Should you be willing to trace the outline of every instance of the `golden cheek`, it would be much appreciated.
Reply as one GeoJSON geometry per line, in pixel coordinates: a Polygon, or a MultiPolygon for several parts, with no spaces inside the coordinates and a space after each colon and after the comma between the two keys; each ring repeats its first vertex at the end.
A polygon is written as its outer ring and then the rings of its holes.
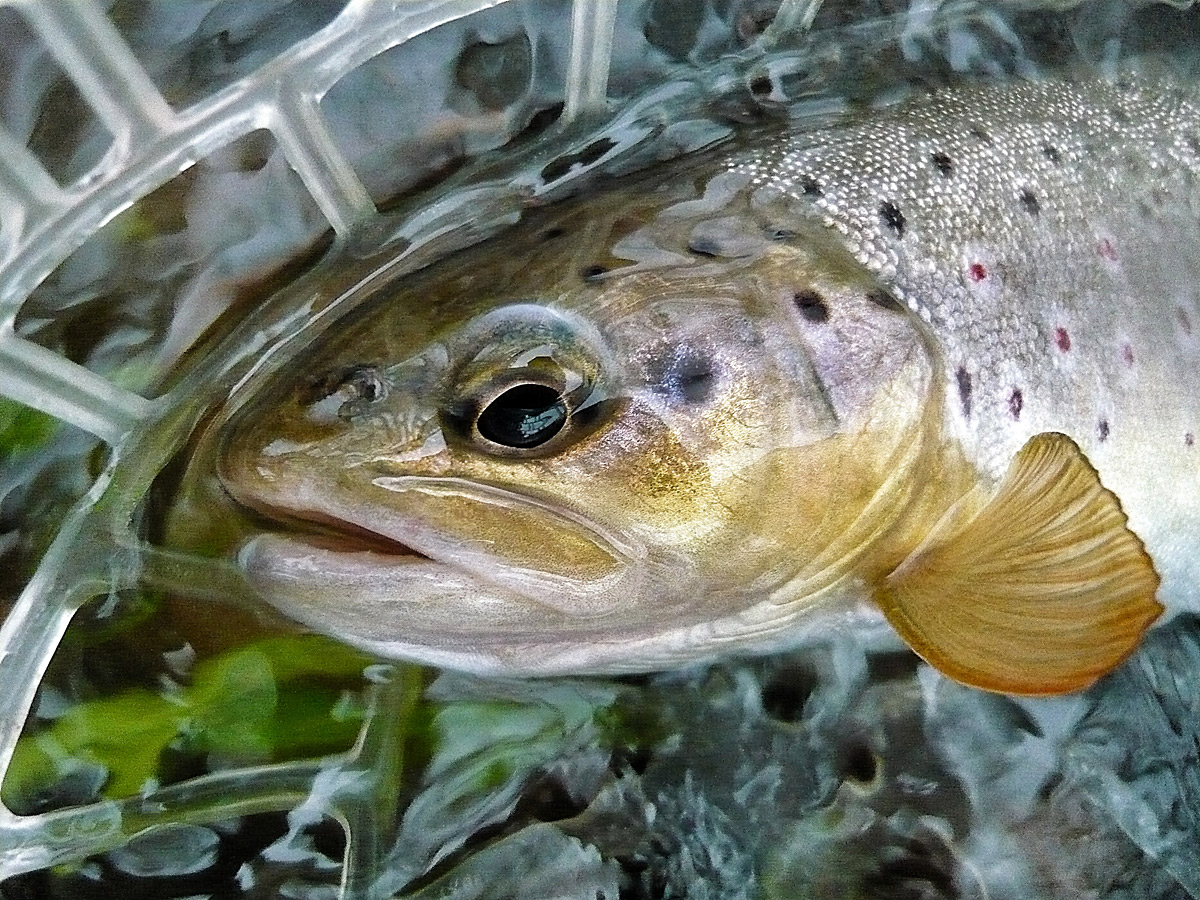
{"type": "Polygon", "coordinates": [[[621,524],[673,544],[685,542],[718,526],[723,516],[713,484],[712,471],[707,460],[685,445],[670,431],[660,428],[651,434],[637,434],[621,455],[615,455],[609,464],[593,471],[586,481],[588,503],[610,510],[608,518],[621,518],[621,524]]]}
{"type": "Polygon", "coordinates": [[[784,404],[778,398],[789,396],[790,387],[778,385],[769,379],[738,378],[696,417],[703,431],[709,436],[713,447],[731,450],[742,447],[759,447],[769,440],[778,440],[777,420],[783,413],[784,404]]]}
{"type": "Polygon", "coordinates": [[[504,490],[471,484],[457,479],[405,477],[376,479],[388,492],[385,502],[391,509],[433,531],[459,541],[465,551],[481,553],[511,567],[584,582],[597,582],[620,571],[628,563],[620,548],[596,528],[551,506],[504,490]]]}

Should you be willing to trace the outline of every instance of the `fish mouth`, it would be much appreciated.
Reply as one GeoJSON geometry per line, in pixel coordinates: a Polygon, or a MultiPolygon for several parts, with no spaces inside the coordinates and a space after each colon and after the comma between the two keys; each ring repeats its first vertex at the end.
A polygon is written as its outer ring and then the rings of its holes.
{"type": "Polygon", "coordinates": [[[616,625],[649,615],[638,588],[645,575],[636,556],[639,548],[623,545],[581,515],[503,487],[455,478],[387,476],[370,479],[376,493],[291,481],[284,491],[239,491],[235,498],[270,519],[237,551],[238,564],[262,599],[289,617],[329,634],[388,641],[443,645],[469,635],[473,646],[497,648],[525,636],[539,647],[549,634],[609,633],[616,625]]]}
{"type": "Polygon", "coordinates": [[[529,650],[554,646],[572,659],[590,645],[584,636],[606,636],[625,629],[629,617],[646,613],[636,591],[626,589],[628,559],[564,510],[551,515],[545,503],[502,488],[454,479],[390,478],[371,480],[381,493],[371,497],[314,483],[288,483],[287,493],[263,491],[237,498],[271,519],[239,547],[236,560],[257,596],[289,619],[384,656],[481,671],[510,672],[530,665],[529,650]]]}
{"type": "Polygon", "coordinates": [[[293,544],[344,555],[370,553],[397,563],[421,562],[469,572],[488,581],[497,579],[503,570],[519,570],[526,579],[535,569],[562,586],[571,581],[576,587],[605,580],[629,564],[640,552],[579,515],[509,489],[453,477],[388,476],[372,478],[373,497],[354,498],[313,485],[294,488],[285,496],[272,492],[230,490],[235,500],[267,520],[269,530],[293,544]]]}
{"type": "MultiPolygon", "coordinates": [[[[346,554],[367,552],[386,557],[409,558],[414,560],[431,561],[431,557],[396,539],[353,522],[334,518],[316,511],[308,512],[292,512],[286,516],[286,524],[294,526],[286,529],[286,536],[289,540],[323,550],[346,554]]],[[[273,519],[273,523],[279,523],[280,519],[277,514],[273,519]]]]}
{"type": "Polygon", "coordinates": [[[333,514],[318,507],[278,505],[266,498],[237,491],[229,491],[234,500],[256,518],[255,532],[271,532],[291,543],[333,553],[346,554],[369,553],[402,561],[406,558],[430,562],[432,557],[381,531],[373,529],[354,520],[333,514]]]}

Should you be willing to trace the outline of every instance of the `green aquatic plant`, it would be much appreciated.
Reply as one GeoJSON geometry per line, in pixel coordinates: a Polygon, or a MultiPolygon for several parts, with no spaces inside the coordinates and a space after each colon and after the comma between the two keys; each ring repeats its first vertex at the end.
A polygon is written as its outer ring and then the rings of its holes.
{"type": "Polygon", "coordinates": [[[46,443],[52,436],[58,424],[51,416],[0,396],[0,463],[6,462],[18,453],[34,449],[46,443]]]}
{"type": "Polygon", "coordinates": [[[2,789],[4,802],[14,809],[28,809],[61,778],[86,766],[103,770],[102,796],[110,800],[157,788],[167,749],[219,757],[227,764],[257,764],[323,756],[349,749],[362,726],[366,706],[353,694],[370,659],[353,650],[315,635],[271,637],[196,664],[188,685],[158,692],[140,686],[71,706],[46,727],[21,737],[2,789]]]}

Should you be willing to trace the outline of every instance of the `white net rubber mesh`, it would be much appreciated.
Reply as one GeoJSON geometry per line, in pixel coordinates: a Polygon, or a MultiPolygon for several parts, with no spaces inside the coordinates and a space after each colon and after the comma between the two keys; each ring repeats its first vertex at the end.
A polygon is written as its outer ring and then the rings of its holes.
{"type": "MultiPolygon", "coordinates": [[[[352,0],[330,23],[223,90],[181,110],[171,107],[100,5],[92,0],[4,0],[0,7],[15,8],[75,85],[114,141],[98,168],[67,188],[60,185],[19,138],[0,129],[0,393],[89,432],[111,446],[117,459],[124,444],[171,400],[145,398],[19,334],[14,325],[29,294],[74,251],[108,222],[196,161],[257,129],[268,130],[339,239],[370,226],[377,213],[369,193],[333,137],[320,101],[334,84],[365,62],[439,26],[502,4],[509,0],[352,0]]],[[[131,835],[159,822],[211,821],[261,810],[289,808],[310,794],[319,771],[329,772],[328,761],[202,779],[166,791],[149,804],[139,798],[72,808],[43,815],[18,816],[0,807],[0,877],[82,858],[120,845],[131,835]]],[[[39,570],[0,629],[0,780],[8,767],[41,678],[71,618],[82,603],[133,576],[76,564],[90,508],[103,497],[110,478],[105,474],[62,528],[39,570]]],[[[616,0],[575,0],[563,118],[575,116],[605,99],[616,0]]],[[[352,835],[343,886],[353,894],[368,865],[353,831],[371,801],[336,803],[352,835]]],[[[370,767],[371,736],[365,736],[355,757],[344,760],[347,771],[370,767]]],[[[107,557],[122,538],[109,534],[97,539],[108,549],[82,555],[93,561],[107,557]]]]}
{"type": "MultiPolygon", "coordinates": [[[[366,60],[442,24],[507,2],[503,0],[450,0],[446,2],[350,3],[333,22],[236,85],[178,113],[170,107],[97,4],[13,2],[2,4],[19,8],[113,136],[118,152],[107,157],[102,172],[70,189],[61,189],[22,142],[0,130],[0,187],[7,200],[0,246],[0,390],[9,397],[30,404],[114,444],[149,412],[145,399],[121,390],[14,334],[13,323],[25,298],[61,261],[111,218],[204,155],[258,128],[268,128],[336,233],[345,235],[376,214],[367,191],[332,137],[319,103],[331,86],[366,60]]],[[[566,117],[603,98],[615,2],[578,3],[566,117]]]]}

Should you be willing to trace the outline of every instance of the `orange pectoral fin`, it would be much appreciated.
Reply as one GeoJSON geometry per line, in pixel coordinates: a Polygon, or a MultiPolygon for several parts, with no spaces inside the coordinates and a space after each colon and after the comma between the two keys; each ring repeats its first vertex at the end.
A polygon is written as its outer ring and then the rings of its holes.
{"type": "Polygon", "coordinates": [[[1117,498],[1101,485],[1097,472],[1070,438],[1056,432],[1036,435],[1019,451],[994,497],[966,521],[956,521],[946,534],[934,534],[884,580],[875,597],[891,624],[919,655],[952,679],[990,691],[1029,695],[1061,694],[1086,687],[1130,655],[1163,607],[1154,598],[1160,581],[1139,538],[1131,532],[1117,498]]]}

